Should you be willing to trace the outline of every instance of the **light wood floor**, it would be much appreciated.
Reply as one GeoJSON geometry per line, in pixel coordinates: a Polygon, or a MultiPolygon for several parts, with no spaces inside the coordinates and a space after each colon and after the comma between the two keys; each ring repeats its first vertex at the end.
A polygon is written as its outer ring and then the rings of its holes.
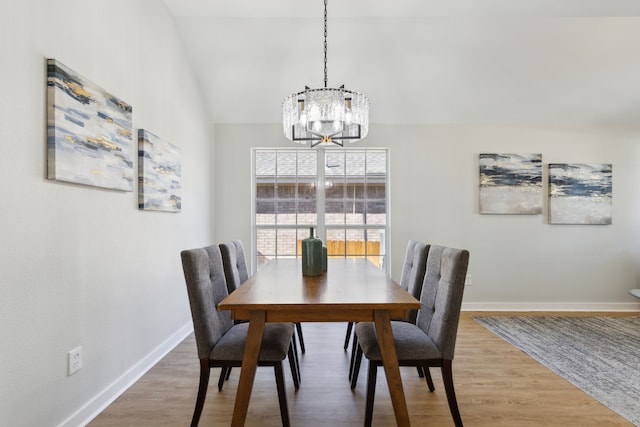
{"type": "MultiPolygon", "coordinates": [[[[461,415],[466,426],[536,426],[633,426],[629,422],[515,348],[497,337],[474,321],[471,315],[512,315],[518,313],[474,313],[464,312],[461,319],[454,363],[454,379],[461,415]]],[[[364,360],[356,390],[351,392],[347,376],[350,353],[341,349],[347,325],[340,323],[304,323],[303,328],[307,350],[301,358],[302,382],[299,391],[294,390],[289,371],[285,365],[289,409],[292,425],[308,427],[344,427],[361,426],[364,418],[366,379],[366,364],[364,360]]],[[[90,423],[90,427],[115,426],[189,426],[198,384],[199,368],[193,336],[190,336],[90,423]]],[[[439,369],[431,369],[437,391],[429,394],[424,380],[419,378],[414,368],[401,368],[409,412],[413,426],[452,426],[439,369]]],[[[258,369],[246,426],[281,426],[273,370],[267,367],[258,369]]],[[[224,426],[230,423],[239,371],[235,368],[221,393],[217,389],[218,369],[213,372],[200,426],[224,426]]],[[[383,370],[379,369],[374,414],[374,426],[396,426],[383,370]]],[[[571,315],[600,315],[604,313],[576,313],[571,315]]]]}

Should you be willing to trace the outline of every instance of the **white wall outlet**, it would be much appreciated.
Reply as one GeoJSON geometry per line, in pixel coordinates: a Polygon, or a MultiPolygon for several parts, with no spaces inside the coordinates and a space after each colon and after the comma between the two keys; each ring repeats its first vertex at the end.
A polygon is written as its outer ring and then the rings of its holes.
{"type": "Polygon", "coordinates": [[[472,284],[472,278],[471,274],[467,274],[466,277],[465,282],[465,286],[471,286],[472,284]]]}
{"type": "Polygon", "coordinates": [[[82,347],[80,346],[68,352],[68,376],[73,374],[82,368],[82,347]]]}

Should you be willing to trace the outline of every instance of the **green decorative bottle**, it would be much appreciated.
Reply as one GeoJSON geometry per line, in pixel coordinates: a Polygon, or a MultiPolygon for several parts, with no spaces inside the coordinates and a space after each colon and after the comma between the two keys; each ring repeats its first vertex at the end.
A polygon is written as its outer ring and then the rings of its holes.
{"type": "Polygon", "coordinates": [[[322,260],[322,268],[323,272],[326,272],[327,270],[328,258],[327,248],[328,247],[324,246],[322,248],[323,255],[322,260]]]}
{"type": "Polygon", "coordinates": [[[302,272],[304,276],[316,276],[323,273],[323,248],[322,241],[314,236],[314,228],[310,227],[310,237],[302,240],[302,272]]]}

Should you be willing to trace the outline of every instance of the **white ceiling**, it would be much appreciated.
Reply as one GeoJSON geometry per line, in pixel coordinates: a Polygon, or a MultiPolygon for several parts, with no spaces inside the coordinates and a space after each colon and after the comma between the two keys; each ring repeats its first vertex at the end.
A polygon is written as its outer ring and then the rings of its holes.
{"type": "MultiPolygon", "coordinates": [[[[640,0],[331,0],[328,5],[328,82],[330,87],[341,86],[366,94],[371,99],[371,123],[474,123],[640,123],[640,0]]],[[[279,123],[281,119],[281,101],[289,94],[310,87],[323,87],[323,0],[164,0],[173,14],[214,123],[279,123]]]]}

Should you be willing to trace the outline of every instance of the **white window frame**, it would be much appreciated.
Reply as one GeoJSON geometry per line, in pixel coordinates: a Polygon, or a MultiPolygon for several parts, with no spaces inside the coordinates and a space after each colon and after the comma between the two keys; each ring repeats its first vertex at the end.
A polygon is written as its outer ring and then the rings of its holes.
{"type": "Polygon", "coordinates": [[[257,233],[258,229],[272,229],[276,230],[289,229],[297,229],[300,236],[307,237],[310,226],[316,228],[316,236],[326,242],[327,230],[332,229],[375,230],[384,229],[381,245],[382,269],[389,275],[391,262],[390,255],[390,195],[389,150],[385,148],[343,148],[339,149],[323,148],[314,148],[317,152],[317,172],[316,176],[317,202],[317,223],[313,225],[303,224],[297,224],[278,225],[258,225],[256,221],[257,197],[256,190],[257,186],[256,167],[256,153],[260,151],[271,151],[275,152],[282,151],[308,151],[310,148],[260,147],[254,147],[251,151],[251,169],[252,173],[251,186],[252,231],[251,238],[251,268],[254,273],[257,269],[257,233]],[[386,220],[384,225],[374,224],[351,224],[329,225],[325,224],[325,194],[324,187],[326,154],[332,151],[343,152],[350,150],[355,152],[380,151],[385,152],[385,206],[386,220]]]}

